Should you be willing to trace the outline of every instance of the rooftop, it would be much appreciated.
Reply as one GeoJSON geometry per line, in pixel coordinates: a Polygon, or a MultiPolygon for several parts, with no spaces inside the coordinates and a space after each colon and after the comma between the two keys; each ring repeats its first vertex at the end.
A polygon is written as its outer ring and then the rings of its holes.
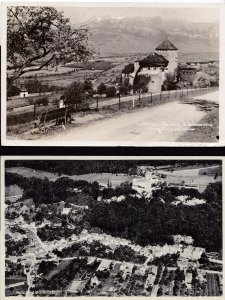
{"type": "Polygon", "coordinates": [[[179,50],[167,39],[165,40],[157,47],[156,48],[155,50],[179,50]]]}
{"type": "Polygon", "coordinates": [[[154,52],[151,53],[151,54],[139,62],[140,67],[166,67],[168,64],[169,63],[167,59],[166,59],[161,55],[158,54],[154,52]]]}

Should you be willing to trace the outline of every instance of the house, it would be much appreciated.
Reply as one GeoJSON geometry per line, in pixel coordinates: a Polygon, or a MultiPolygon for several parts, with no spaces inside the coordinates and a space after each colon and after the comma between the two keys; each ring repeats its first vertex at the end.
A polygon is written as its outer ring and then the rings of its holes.
{"type": "Polygon", "coordinates": [[[23,98],[27,97],[28,95],[28,91],[25,89],[21,89],[20,92],[20,97],[23,98]]]}
{"type": "Polygon", "coordinates": [[[187,64],[185,65],[197,68],[206,67],[215,67],[216,65],[216,61],[189,61],[185,63],[187,64]]]}
{"type": "Polygon", "coordinates": [[[122,74],[122,80],[124,81],[128,80],[128,84],[138,86],[140,82],[141,78],[145,77],[146,87],[149,92],[161,92],[163,84],[166,78],[166,74],[170,73],[172,75],[176,76],[178,64],[178,49],[167,39],[162,42],[159,46],[155,48],[155,51],[151,53],[146,57],[142,59],[137,58],[134,62],[129,64],[123,69],[122,74]]]}
{"type": "Polygon", "coordinates": [[[90,284],[91,287],[96,287],[100,285],[101,281],[98,280],[97,276],[93,276],[91,279],[90,284]]]}
{"type": "Polygon", "coordinates": [[[102,259],[99,266],[98,267],[96,271],[101,271],[109,269],[109,267],[111,263],[111,261],[110,260],[102,259]]]}
{"type": "Polygon", "coordinates": [[[61,227],[62,225],[62,220],[59,218],[54,216],[54,217],[49,220],[52,222],[52,226],[55,227],[61,227]]]}
{"type": "Polygon", "coordinates": [[[68,215],[72,209],[73,208],[70,208],[64,207],[62,211],[62,215],[68,215]]]}
{"type": "Polygon", "coordinates": [[[132,189],[136,190],[139,194],[143,194],[147,196],[151,196],[152,195],[152,191],[160,188],[160,187],[163,182],[163,181],[160,176],[156,173],[148,171],[149,172],[146,172],[144,177],[137,177],[132,180],[132,189]]]}
{"type": "Polygon", "coordinates": [[[76,295],[78,293],[82,293],[83,289],[84,290],[86,283],[86,281],[79,280],[76,280],[72,281],[72,282],[67,290],[68,295],[76,295]]]}

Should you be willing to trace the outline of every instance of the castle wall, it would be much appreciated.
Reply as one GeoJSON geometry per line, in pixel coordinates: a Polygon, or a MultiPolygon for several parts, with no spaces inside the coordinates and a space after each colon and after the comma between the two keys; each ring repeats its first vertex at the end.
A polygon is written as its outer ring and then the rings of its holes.
{"type": "Polygon", "coordinates": [[[151,68],[144,68],[137,74],[140,75],[146,75],[150,77],[151,79],[147,86],[148,88],[148,92],[160,92],[161,90],[162,85],[165,79],[164,74],[164,72],[160,69],[162,68],[149,67],[151,68]]]}
{"type": "Polygon", "coordinates": [[[156,50],[156,53],[165,57],[169,62],[169,63],[166,69],[164,70],[168,73],[174,73],[178,66],[178,51],[176,50],[156,50]]]}
{"type": "Polygon", "coordinates": [[[151,76],[151,80],[148,84],[147,86],[148,88],[148,92],[153,92],[151,93],[159,92],[161,91],[161,87],[163,83],[162,76],[162,74],[158,73],[160,74],[154,75],[151,76]]]}

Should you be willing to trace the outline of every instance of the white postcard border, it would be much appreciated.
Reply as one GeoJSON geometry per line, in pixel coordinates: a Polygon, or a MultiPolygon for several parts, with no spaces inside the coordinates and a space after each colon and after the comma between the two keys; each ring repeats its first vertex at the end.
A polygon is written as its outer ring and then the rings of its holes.
{"type": "Polygon", "coordinates": [[[8,5],[20,5],[27,6],[31,5],[31,1],[19,2],[14,2],[8,1],[2,2],[2,18],[1,43],[2,47],[1,60],[2,61],[1,68],[2,77],[1,81],[1,104],[2,110],[1,114],[2,124],[1,136],[2,140],[2,145],[7,146],[136,146],[144,146],[142,147],[151,146],[157,146],[168,147],[174,146],[182,147],[180,146],[188,147],[219,147],[225,145],[225,100],[224,102],[225,96],[225,43],[225,1],[186,1],[188,0],[178,2],[164,1],[155,2],[151,0],[146,2],[144,1],[140,3],[136,2],[116,2],[118,1],[106,2],[102,1],[96,2],[85,1],[75,2],[68,2],[64,3],[60,2],[32,2],[32,6],[44,6],[53,5],[56,7],[73,7],[103,6],[106,7],[159,7],[204,7],[205,8],[216,7],[220,8],[220,67],[219,106],[219,142],[206,143],[198,142],[151,142],[141,141],[140,143],[129,141],[130,142],[116,141],[111,142],[107,141],[60,141],[48,139],[44,140],[35,140],[13,139],[8,138],[6,134],[6,76],[4,76],[6,73],[6,46],[7,36],[6,31],[7,17],[6,10],[8,5]]]}
{"type": "MultiPolygon", "coordinates": [[[[8,160],[141,160],[206,160],[222,160],[222,180],[225,173],[225,156],[192,156],[188,157],[178,156],[116,156],[28,156],[1,156],[1,203],[0,201],[1,208],[1,218],[0,223],[1,227],[0,234],[0,255],[0,287],[5,287],[5,219],[4,215],[5,211],[5,161],[8,160]]],[[[38,297],[5,297],[5,288],[0,288],[0,299],[7,299],[12,300],[16,299],[21,300],[23,299],[32,300],[38,297]]],[[[225,205],[223,205],[222,211],[223,219],[222,217],[223,239],[222,243],[224,251],[225,224],[224,220],[225,212],[225,205]]],[[[143,299],[143,296],[130,296],[126,297],[112,297],[115,299],[122,300],[126,299],[135,300],[143,299]]],[[[203,300],[216,299],[225,299],[225,290],[222,296],[208,297],[204,296],[200,298],[203,300]]],[[[225,281],[224,274],[225,274],[224,270],[225,256],[223,252],[223,288],[225,281]]],[[[99,297],[91,297],[81,296],[80,298],[85,300],[98,299],[99,297]]],[[[58,300],[67,299],[74,299],[74,297],[54,297],[54,299],[58,300]]],[[[171,300],[177,299],[182,300],[184,297],[166,297],[166,299],[171,300]]],[[[225,199],[225,187],[223,183],[222,186],[223,202],[225,199]]],[[[40,297],[42,299],[50,300],[53,297],[40,297]]],[[[108,297],[102,296],[100,298],[104,300],[108,300],[108,297]]],[[[149,297],[154,300],[159,299],[156,297],[149,297]]],[[[196,297],[188,297],[188,299],[196,299],[196,297]]]]}

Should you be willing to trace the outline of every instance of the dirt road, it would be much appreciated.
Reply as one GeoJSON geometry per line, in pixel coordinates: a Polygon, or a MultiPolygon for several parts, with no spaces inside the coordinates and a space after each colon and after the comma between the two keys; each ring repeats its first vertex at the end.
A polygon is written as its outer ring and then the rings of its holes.
{"type": "MultiPolygon", "coordinates": [[[[195,104],[183,103],[178,101],[174,101],[160,105],[155,107],[147,108],[138,111],[134,111],[106,119],[95,121],[85,126],[74,128],[70,130],[58,133],[51,137],[44,137],[44,139],[59,141],[70,141],[76,144],[87,144],[91,142],[97,141],[102,144],[134,145],[145,144],[152,142],[174,142],[183,134],[189,130],[193,125],[202,126],[198,123],[206,114],[205,110],[200,110],[195,104]]],[[[217,101],[218,97],[218,92],[208,93],[210,99],[217,101]]],[[[201,100],[201,95],[197,97],[201,100]]],[[[193,130],[193,136],[195,133],[193,130]]]]}

